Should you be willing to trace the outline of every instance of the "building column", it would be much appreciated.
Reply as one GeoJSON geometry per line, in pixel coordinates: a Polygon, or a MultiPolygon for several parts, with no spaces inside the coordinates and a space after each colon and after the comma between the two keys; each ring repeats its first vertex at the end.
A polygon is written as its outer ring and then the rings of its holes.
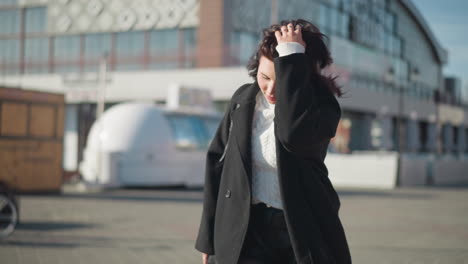
{"type": "Polygon", "coordinates": [[[453,137],[453,129],[451,125],[452,124],[444,124],[442,130],[443,128],[443,139],[442,137],[443,145],[443,150],[446,152],[450,152],[454,150],[453,137]]]}
{"type": "Polygon", "coordinates": [[[371,150],[372,148],[372,136],[371,132],[372,128],[372,122],[374,118],[369,114],[364,114],[364,116],[362,122],[362,142],[361,142],[363,151],[364,150],[371,150]]]}
{"type": "Polygon", "coordinates": [[[465,153],[466,149],[466,138],[465,125],[461,124],[461,125],[457,127],[457,143],[456,148],[457,152],[461,154],[465,153]]]}
{"type": "Polygon", "coordinates": [[[371,136],[372,124],[373,116],[365,113],[355,115],[351,119],[351,138],[349,143],[349,147],[352,151],[357,150],[368,150],[372,149],[371,139],[372,140],[371,136]]]}
{"type": "Polygon", "coordinates": [[[415,119],[411,119],[411,118],[407,120],[406,138],[407,140],[406,145],[406,149],[411,152],[418,152],[419,149],[421,145],[420,143],[419,132],[419,128],[418,121],[415,119]]]}
{"type": "Polygon", "coordinates": [[[437,152],[437,135],[436,130],[437,128],[435,123],[428,123],[427,130],[427,139],[425,147],[429,152],[437,152]]]}
{"type": "Polygon", "coordinates": [[[385,116],[380,119],[381,121],[382,134],[381,139],[381,149],[385,150],[389,150],[393,149],[394,145],[392,134],[393,129],[393,125],[392,120],[390,116],[385,116]]]}

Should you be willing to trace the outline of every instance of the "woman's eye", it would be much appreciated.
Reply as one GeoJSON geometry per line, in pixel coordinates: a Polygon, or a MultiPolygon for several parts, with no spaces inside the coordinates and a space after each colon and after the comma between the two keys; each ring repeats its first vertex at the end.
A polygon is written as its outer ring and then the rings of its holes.
{"type": "Polygon", "coordinates": [[[262,79],[269,80],[269,78],[265,76],[261,76],[264,78],[262,79]]]}

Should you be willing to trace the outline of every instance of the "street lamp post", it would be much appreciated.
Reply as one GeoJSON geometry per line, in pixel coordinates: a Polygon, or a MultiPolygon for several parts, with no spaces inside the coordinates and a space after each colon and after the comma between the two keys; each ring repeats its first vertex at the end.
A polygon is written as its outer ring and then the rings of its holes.
{"type": "Polygon", "coordinates": [[[105,95],[107,76],[107,52],[102,57],[100,61],[99,74],[99,87],[97,90],[96,102],[97,106],[96,111],[96,119],[98,127],[98,147],[97,151],[98,155],[97,159],[96,170],[97,175],[96,176],[95,183],[98,184],[99,182],[99,175],[102,169],[102,138],[103,124],[102,115],[104,111],[105,101],[105,95]]]}
{"type": "Polygon", "coordinates": [[[434,101],[436,110],[435,117],[435,127],[436,147],[436,156],[437,156],[441,155],[442,151],[441,132],[439,106],[441,99],[441,94],[439,89],[434,90],[434,101]]]}
{"type": "Polygon", "coordinates": [[[402,159],[404,148],[404,144],[403,137],[405,133],[404,132],[403,126],[404,106],[404,102],[403,98],[404,94],[404,85],[399,83],[399,81],[396,81],[395,84],[397,87],[399,92],[398,97],[398,146],[397,150],[398,156],[397,161],[398,165],[398,169],[396,181],[396,186],[400,186],[401,182],[402,163],[403,157],[402,159]]]}

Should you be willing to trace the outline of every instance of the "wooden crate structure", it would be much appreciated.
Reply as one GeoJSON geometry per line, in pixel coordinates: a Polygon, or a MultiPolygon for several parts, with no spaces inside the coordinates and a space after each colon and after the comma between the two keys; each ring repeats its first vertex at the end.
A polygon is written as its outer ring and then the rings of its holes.
{"type": "Polygon", "coordinates": [[[0,87],[0,182],[17,191],[22,192],[60,191],[63,172],[62,165],[65,99],[63,94],[12,88],[0,87]]]}

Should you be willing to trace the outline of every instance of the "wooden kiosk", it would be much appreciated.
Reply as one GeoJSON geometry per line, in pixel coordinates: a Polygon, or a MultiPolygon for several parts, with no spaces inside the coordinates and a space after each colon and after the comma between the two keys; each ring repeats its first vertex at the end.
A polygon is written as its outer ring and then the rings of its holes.
{"type": "Polygon", "coordinates": [[[63,171],[62,165],[64,119],[64,111],[65,99],[63,94],[4,87],[0,87],[0,184],[5,185],[16,192],[60,192],[63,171]]]}

